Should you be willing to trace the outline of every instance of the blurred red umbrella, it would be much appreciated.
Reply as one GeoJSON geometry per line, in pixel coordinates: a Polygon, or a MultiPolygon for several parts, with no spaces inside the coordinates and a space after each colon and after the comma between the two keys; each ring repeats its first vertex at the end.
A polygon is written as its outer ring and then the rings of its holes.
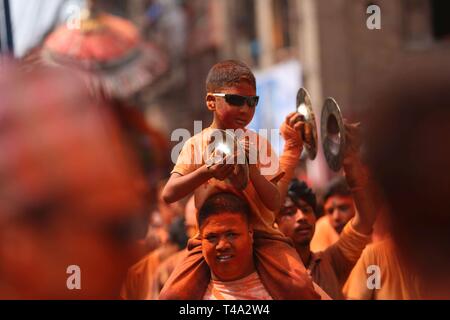
{"type": "Polygon", "coordinates": [[[94,1],[88,1],[88,6],[82,16],[79,28],[73,27],[66,23],[60,26],[46,38],[41,53],[41,59],[48,64],[74,67],[83,74],[93,89],[99,89],[109,96],[117,98],[127,98],[152,83],[168,69],[168,62],[166,56],[153,44],[143,42],[136,27],[129,21],[119,17],[104,13],[97,12],[94,1]]]}

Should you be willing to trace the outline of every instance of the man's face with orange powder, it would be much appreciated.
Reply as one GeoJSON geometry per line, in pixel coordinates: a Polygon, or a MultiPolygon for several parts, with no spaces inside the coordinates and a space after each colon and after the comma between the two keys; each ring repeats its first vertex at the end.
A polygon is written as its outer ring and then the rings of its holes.
{"type": "Polygon", "coordinates": [[[250,274],[255,270],[253,259],[253,232],[250,227],[244,216],[238,213],[233,213],[226,212],[218,214],[212,215],[205,220],[200,228],[202,240],[202,247],[203,255],[212,272],[213,279],[221,281],[232,281],[244,278],[250,274]]]}
{"type": "MultiPolygon", "coordinates": [[[[208,109],[214,112],[214,121],[219,129],[243,129],[252,121],[255,111],[256,106],[251,107],[246,103],[242,106],[237,106],[227,103],[224,97],[217,97],[208,92],[206,99],[208,109]]],[[[239,84],[226,88],[220,90],[220,93],[229,94],[233,94],[251,97],[256,95],[256,87],[245,81],[241,81],[239,84]]]]}
{"type": "Polygon", "coordinates": [[[291,238],[295,245],[306,246],[304,245],[309,245],[313,237],[315,230],[316,217],[313,208],[308,203],[301,199],[298,200],[298,204],[296,205],[288,198],[287,198],[284,205],[280,211],[277,221],[279,228],[287,237],[291,238]]]}
{"type": "Polygon", "coordinates": [[[347,224],[355,214],[355,207],[353,199],[351,196],[335,195],[329,197],[326,201],[324,205],[324,211],[328,216],[330,220],[330,223],[339,234],[347,224]]]}

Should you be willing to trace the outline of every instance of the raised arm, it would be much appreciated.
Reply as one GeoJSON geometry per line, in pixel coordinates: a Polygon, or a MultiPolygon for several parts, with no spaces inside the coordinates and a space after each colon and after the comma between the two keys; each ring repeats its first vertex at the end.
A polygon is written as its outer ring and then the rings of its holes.
{"type": "Polygon", "coordinates": [[[376,210],[374,206],[369,180],[369,174],[367,169],[361,161],[359,153],[360,142],[361,144],[359,125],[345,123],[348,144],[343,165],[347,182],[352,192],[356,208],[356,214],[352,221],[352,225],[355,230],[366,235],[371,234],[376,218],[376,210]]]}
{"type": "MultiPolygon", "coordinates": [[[[299,121],[301,114],[294,112],[288,115],[280,128],[280,132],[285,142],[282,155],[279,157],[280,169],[285,173],[278,183],[278,187],[281,201],[284,201],[285,197],[286,197],[289,184],[292,179],[303,149],[303,142],[301,132],[306,129],[304,121],[299,121]]],[[[310,132],[305,132],[305,134],[310,134],[310,132]]]]}

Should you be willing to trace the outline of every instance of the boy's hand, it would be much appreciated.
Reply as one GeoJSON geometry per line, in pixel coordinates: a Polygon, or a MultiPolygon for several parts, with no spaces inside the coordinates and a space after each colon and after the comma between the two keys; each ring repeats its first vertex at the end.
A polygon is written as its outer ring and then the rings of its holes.
{"type": "Polygon", "coordinates": [[[255,168],[257,163],[258,151],[257,146],[254,145],[254,143],[250,142],[249,137],[245,137],[244,139],[240,141],[241,144],[244,149],[248,165],[251,166],[255,166],[255,168]]]}
{"type": "Polygon", "coordinates": [[[250,142],[248,137],[244,137],[246,138],[241,142],[244,148],[246,155],[248,163],[249,173],[249,177],[251,181],[254,181],[256,175],[260,175],[260,172],[257,163],[258,152],[257,148],[254,144],[254,143],[250,142]]]}
{"type": "Polygon", "coordinates": [[[227,159],[228,161],[229,157],[226,158],[225,157],[221,163],[207,165],[207,171],[211,177],[222,181],[229,177],[235,170],[236,164],[235,166],[235,161],[228,164],[227,163],[227,159]]]}
{"type": "Polygon", "coordinates": [[[302,151],[304,141],[309,142],[312,140],[311,129],[309,125],[304,122],[304,118],[300,113],[296,112],[291,112],[286,118],[285,122],[281,125],[280,130],[282,136],[286,143],[286,146],[290,148],[298,148],[302,151]]]}

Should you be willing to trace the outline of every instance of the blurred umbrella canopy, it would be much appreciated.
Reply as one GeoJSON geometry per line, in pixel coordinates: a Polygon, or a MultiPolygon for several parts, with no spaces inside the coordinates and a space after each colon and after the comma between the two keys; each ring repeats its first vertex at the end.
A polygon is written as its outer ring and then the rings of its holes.
{"type": "Polygon", "coordinates": [[[79,25],[66,23],[60,26],[47,37],[40,52],[40,57],[44,63],[52,65],[60,65],[69,66],[81,72],[84,77],[92,88],[100,90],[110,97],[124,99],[133,95],[152,83],[168,70],[168,60],[161,50],[151,43],[144,42],[141,38],[137,29],[132,23],[125,19],[98,11],[95,1],[89,1],[87,6],[82,13],[79,25]]]}

